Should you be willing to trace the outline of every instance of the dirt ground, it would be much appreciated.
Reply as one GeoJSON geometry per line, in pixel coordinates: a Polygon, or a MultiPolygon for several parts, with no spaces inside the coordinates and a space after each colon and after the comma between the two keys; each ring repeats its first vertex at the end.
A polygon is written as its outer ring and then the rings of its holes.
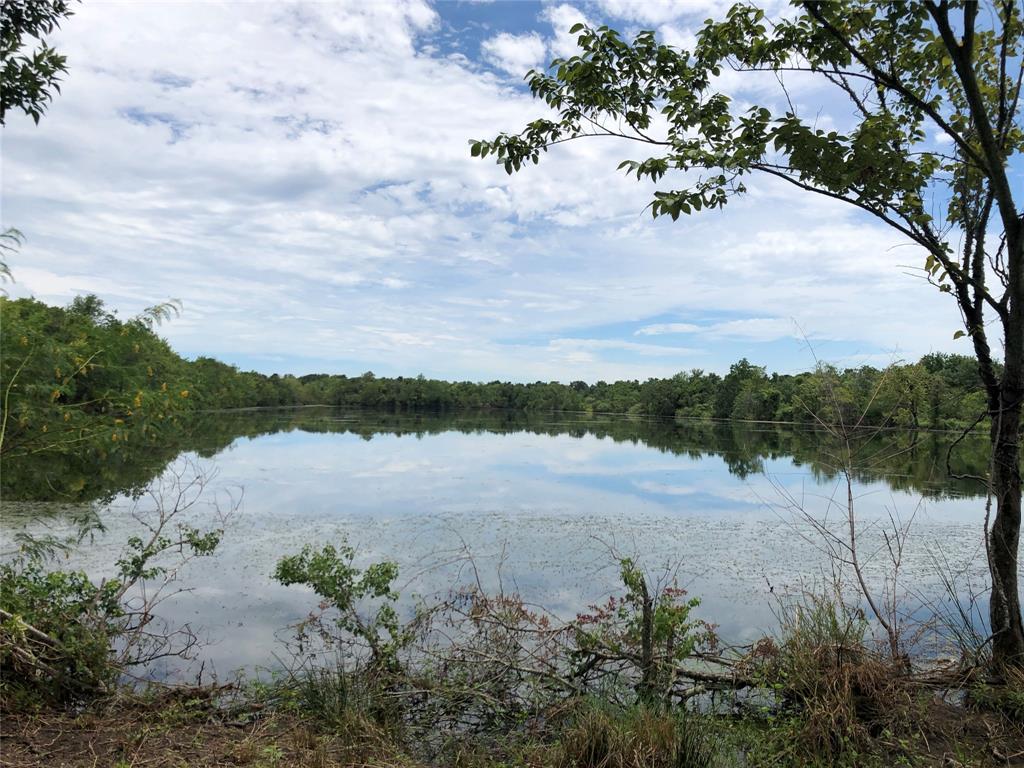
{"type": "MultiPolygon", "coordinates": [[[[375,741],[364,733],[322,734],[292,716],[246,711],[235,715],[212,709],[206,701],[164,701],[154,702],[122,700],[80,713],[1,714],[0,719],[0,766],[17,768],[212,768],[216,766],[248,766],[255,768],[423,768],[383,741],[375,741]]],[[[926,714],[929,732],[913,762],[899,764],[926,768],[1024,767],[1024,724],[1019,728],[1000,717],[939,705],[926,714]]],[[[740,757],[738,764],[754,768],[740,757]]]]}
{"type": "Polygon", "coordinates": [[[319,736],[298,720],[281,716],[257,717],[246,715],[236,719],[203,715],[174,707],[155,709],[124,704],[95,712],[21,715],[4,714],[0,723],[0,765],[12,768],[44,767],[51,768],[210,768],[224,766],[336,768],[342,766],[397,766],[408,764],[393,757],[375,756],[373,745],[356,744],[336,736],[319,736]]]}

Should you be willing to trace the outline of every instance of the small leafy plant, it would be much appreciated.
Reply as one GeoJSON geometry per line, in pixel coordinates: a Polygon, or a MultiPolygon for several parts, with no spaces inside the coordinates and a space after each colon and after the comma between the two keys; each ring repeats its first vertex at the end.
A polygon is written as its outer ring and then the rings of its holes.
{"type": "Polygon", "coordinates": [[[310,630],[314,630],[328,645],[341,645],[355,649],[361,646],[368,651],[368,665],[379,672],[396,672],[399,667],[398,654],[411,638],[401,625],[394,604],[399,597],[392,587],[398,576],[398,566],[391,562],[374,563],[361,570],[354,565],[355,550],[344,541],[339,546],[327,545],[318,550],[307,545],[299,554],[281,558],[278,562],[273,576],[284,585],[302,584],[312,589],[321,599],[320,612],[313,614],[298,627],[300,649],[309,641],[310,630]]]}

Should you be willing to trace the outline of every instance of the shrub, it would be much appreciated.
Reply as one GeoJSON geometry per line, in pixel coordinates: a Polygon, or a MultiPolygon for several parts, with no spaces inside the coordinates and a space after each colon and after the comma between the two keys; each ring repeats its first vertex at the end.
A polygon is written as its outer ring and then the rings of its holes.
{"type": "Polygon", "coordinates": [[[298,640],[300,647],[309,640],[309,632],[314,632],[327,644],[341,651],[349,652],[361,646],[368,652],[367,662],[378,672],[392,673],[398,671],[398,654],[409,638],[401,626],[394,605],[399,596],[391,588],[398,575],[397,565],[390,562],[374,563],[362,571],[354,566],[355,550],[343,542],[338,547],[327,545],[318,550],[306,545],[299,554],[281,558],[276,565],[274,578],[284,585],[302,584],[311,588],[322,600],[322,611],[300,625],[298,640]]]}
{"type": "Polygon", "coordinates": [[[197,639],[186,627],[174,631],[162,626],[154,611],[183,565],[193,558],[211,554],[219,544],[222,529],[204,531],[182,523],[177,517],[199,503],[209,478],[186,461],[154,483],[145,499],[154,503],[150,508],[138,500],[131,513],[145,535],[128,537],[126,547],[116,564],[116,577],[95,583],[83,572],[52,569],[54,554],[68,550],[70,543],[20,536],[21,549],[14,559],[0,566],[0,663],[4,671],[0,688],[3,704],[66,703],[106,691],[122,670],[163,656],[188,654],[197,639]]]}
{"type": "Polygon", "coordinates": [[[112,582],[98,587],[81,572],[47,572],[39,559],[2,564],[0,569],[0,664],[4,671],[0,686],[4,704],[27,704],[31,698],[38,703],[60,703],[106,689],[115,676],[111,663],[111,644],[115,629],[113,622],[122,614],[115,596],[116,584],[112,582]]]}
{"type": "Polygon", "coordinates": [[[857,765],[863,752],[877,746],[872,742],[883,734],[905,733],[912,722],[914,699],[899,663],[869,647],[867,640],[869,625],[861,611],[850,608],[831,596],[807,595],[803,602],[785,607],[779,614],[781,626],[779,643],[763,656],[761,667],[764,683],[778,695],[786,750],[815,764],[834,765],[857,765]]]}

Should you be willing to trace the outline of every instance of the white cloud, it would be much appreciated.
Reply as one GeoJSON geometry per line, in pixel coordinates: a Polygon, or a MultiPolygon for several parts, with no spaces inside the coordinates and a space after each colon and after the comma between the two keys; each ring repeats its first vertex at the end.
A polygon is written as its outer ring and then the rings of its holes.
{"type": "Polygon", "coordinates": [[[708,17],[721,18],[722,14],[733,4],[732,0],[598,0],[598,4],[602,11],[609,16],[640,24],[657,25],[673,21],[681,17],[698,17],[702,20],[708,17]]]}
{"type": "Polygon", "coordinates": [[[548,345],[549,349],[557,353],[600,350],[616,350],[632,352],[641,355],[659,357],[688,357],[702,354],[701,350],[693,348],[646,344],[610,339],[593,339],[557,338],[550,341],[548,345]]]}
{"type": "Polygon", "coordinates": [[[545,63],[546,45],[539,35],[535,33],[519,35],[501,33],[482,42],[481,49],[486,59],[496,66],[513,76],[522,78],[530,69],[542,67],[545,63]]]}
{"type": "Polygon", "coordinates": [[[551,50],[556,57],[567,58],[579,53],[577,42],[579,34],[573,34],[568,31],[578,23],[590,24],[589,19],[577,8],[568,4],[546,6],[540,17],[551,25],[553,33],[553,37],[549,44],[551,50]]]}
{"type": "Polygon", "coordinates": [[[713,339],[733,339],[765,342],[788,338],[804,338],[804,333],[795,319],[779,318],[746,318],[702,325],[687,323],[661,323],[644,326],[635,331],[635,335],[656,335],[679,334],[697,335],[713,339]]]}
{"type": "Polygon", "coordinates": [[[801,332],[797,323],[793,319],[771,318],[749,318],[718,323],[708,327],[706,331],[709,336],[720,338],[732,338],[759,341],[771,341],[784,338],[801,338],[801,332]]]}
{"type": "Polygon", "coordinates": [[[696,46],[697,40],[695,33],[691,30],[686,28],[682,28],[674,24],[661,24],[656,30],[659,41],[667,45],[682,49],[688,51],[693,51],[696,46]]]}
{"type": "MultiPolygon", "coordinates": [[[[633,23],[652,27],[682,20],[686,20],[695,25],[701,25],[705,19],[723,20],[728,9],[735,4],[735,0],[597,0],[597,4],[603,13],[615,20],[619,19],[633,23]]],[[[786,0],[759,0],[758,5],[769,17],[785,12],[786,0]]]]}
{"type": "Polygon", "coordinates": [[[676,334],[687,334],[696,332],[702,329],[700,326],[688,323],[661,323],[644,326],[635,331],[635,335],[653,335],[676,334]]]}
{"type": "MultiPolygon", "coordinates": [[[[610,141],[578,141],[551,150],[539,166],[510,177],[492,163],[470,158],[466,141],[520,128],[547,111],[519,87],[470,60],[438,49],[444,23],[432,7],[412,0],[403,3],[287,4],[84,3],[52,41],[68,56],[70,75],[41,125],[12,116],[4,130],[3,224],[18,226],[29,237],[23,252],[8,260],[18,282],[7,289],[63,304],[77,291],[95,291],[128,314],[173,295],[185,301],[185,316],[163,329],[177,349],[300,372],[321,369],[482,378],[608,380],[670,374],[694,365],[720,370],[760,341],[792,338],[795,321],[813,339],[847,339],[836,355],[879,355],[898,339],[904,356],[953,347],[954,308],[927,285],[907,278],[899,265],[921,260],[897,235],[836,205],[798,194],[778,183],[752,181],[747,198],[673,224],[642,213],[655,187],[623,177],[615,165],[639,150],[610,141]],[[726,312],[739,320],[703,326],[682,348],[640,343],[587,330],[619,323],[651,329],[684,325],[654,319],[719,317],[726,312]]],[[[552,55],[571,55],[576,40],[567,29],[585,17],[578,8],[563,4],[546,6],[537,34],[548,37],[552,55]]]]}

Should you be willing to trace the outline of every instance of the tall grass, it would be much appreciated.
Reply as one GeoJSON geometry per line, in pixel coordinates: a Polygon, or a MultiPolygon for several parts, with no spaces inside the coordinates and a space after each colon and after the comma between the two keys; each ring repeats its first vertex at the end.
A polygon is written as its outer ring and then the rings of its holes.
{"type": "Polygon", "coordinates": [[[915,698],[900,662],[891,658],[883,649],[872,647],[868,623],[862,612],[846,605],[834,595],[811,595],[780,609],[777,614],[780,621],[779,642],[762,670],[766,685],[777,693],[780,713],[791,715],[784,733],[787,753],[819,760],[825,765],[856,765],[860,755],[877,746],[876,740],[883,735],[910,732],[915,718],[915,698]]]}
{"type": "Polygon", "coordinates": [[[558,735],[558,740],[550,755],[550,765],[554,768],[709,768],[715,764],[715,752],[703,723],[698,716],[679,709],[666,710],[639,705],[623,709],[610,707],[595,700],[583,704],[558,735]]]}

